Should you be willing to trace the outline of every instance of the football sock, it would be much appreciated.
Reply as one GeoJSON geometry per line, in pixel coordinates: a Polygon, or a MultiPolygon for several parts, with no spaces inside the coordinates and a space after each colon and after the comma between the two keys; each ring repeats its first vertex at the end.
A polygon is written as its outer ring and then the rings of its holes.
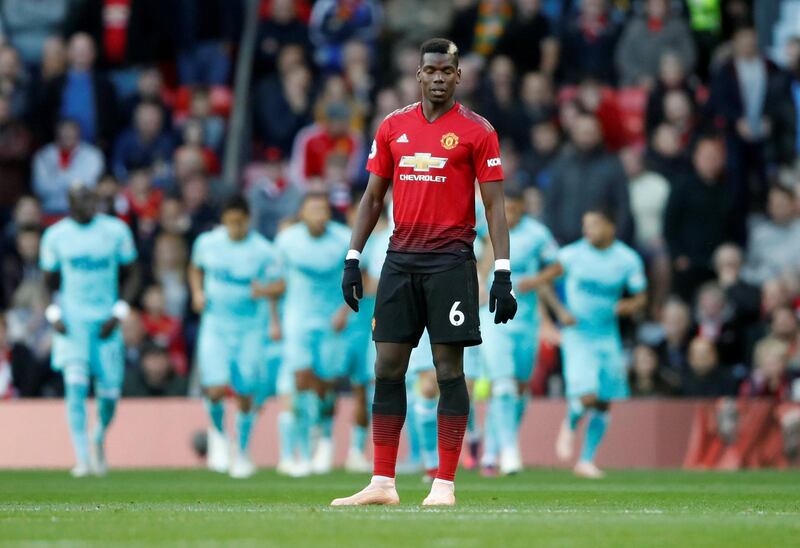
{"type": "Polygon", "coordinates": [[[438,469],[437,434],[437,398],[427,398],[417,395],[415,403],[415,424],[421,444],[421,455],[424,468],[428,471],[438,469]]]}
{"type": "Polygon", "coordinates": [[[385,380],[378,378],[375,384],[375,395],[372,407],[373,421],[372,425],[374,449],[374,476],[381,476],[391,478],[395,478],[395,469],[400,437],[407,410],[406,389],[405,380],[385,380]]]}
{"type": "Polygon", "coordinates": [[[603,438],[607,428],[609,420],[608,413],[594,410],[590,412],[583,446],[580,458],[581,461],[589,462],[593,462],[597,449],[603,438]]]}
{"type": "Polygon", "coordinates": [[[438,433],[439,467],[437,475],[438,479],[449,481],[454,480],[470,410],[468,393],[464,375],[456,378],[439,382],[440,397],[438,407],[438,433]]]}
{"type": "Polygon", "coordinates": [[[65,387],[65,399],[67,410],[67,420],[73,445],[78,463],[88,464],[89,460],[86,409],[86,401],[88,394],[88,385],[84,384],[68,383],[65,387]]]}
{"type": "Polygon", "coordinates": [[[278,421],[280,452],[280,459],[283,461],[288,461],[292,459],[294,455],[295,431],[295,416],[293,412],[285,410],[280,412],[278,421]]]}
{"type": "Polygon", "coordinates": [[[295,399],[295,412],[296,416],[295,431],[295,440],[300,458],[304,460],[310,460],[312,455],[311,431],[318,421],[320,400],[316,393],[309,390],[297,392],[295,399]]]}
{"type": "MultiPolygon", "coordinates": [[[[413,464],[417,464],[421,462],[421,441],[419,435],[418,429],[414,428],[405,429],[408,440],[408,449],[407,462],[413,464]]],[[[408,388],[406,392],[407,402],[407,412],[406,419],[411,425],[416,424],[416,416],[415,405],[417,394],[413,388],[408,388]]]]}
{"type": "Polygon", "coordinates": [[[205,398],[204,402],[211,421],[212,426],[219,432],[224,434],[224,405],[223,400],[221,400],[214,402],[208,398],[205,398]]]}
{"type": "Polygon", "coordinates": [[[367,427],[355,424],[353,424],[351,432],[351,441],[350,445],[351,449],[360,453],[364,453],[367,431],[367,427]]]}
{"type": "Polygon", "coordinates": [[[570,429],[574,431],[576,430],[583,415],[585,410],[580,400],[575,399],[571,399],[568,403],[568,418],[570,429]]]}
{"type": "Polygon", "coordinates": [[[244,412],[239,410],[236,415],[236,425],[238,437],[238,445],[240,454],[244,455],[248,454],[249,444],[255,416],[255,411],[244,412]]]}
{"type": "Polygon", "coordinates": [[[99,398],[97,406],[98,418],[98,425],[95,431],[95,442],[100,443],[104,442],[105,433],[113,418],[116,410],[117,400],[112,398],[99,398]]]}
{"type": "Polygon", "coordinates": [[[499,449],[499,444],[498,435],[496,429],[491,426],[496,422],[497,406],[491,404],[490,400],[486,413],[485,424],[489,426],[484,429],[483,452],[481,458],[481,466],[486,467],[496,466],[499,449]]]}

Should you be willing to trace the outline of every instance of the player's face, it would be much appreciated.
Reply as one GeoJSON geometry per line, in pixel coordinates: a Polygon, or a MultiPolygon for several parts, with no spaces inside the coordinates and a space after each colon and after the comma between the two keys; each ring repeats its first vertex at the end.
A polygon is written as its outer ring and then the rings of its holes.
{"type": "Polygon", "coordinates": [[[461,71],[456,65],[453,55],[438,53],[425,53],[420,66],[417,71],[417,79],[421,85],[423,97],[432,104],[443,104],[449,102],[453,97],[456,85],[460,83],[461,71]]]}
{"type": "Polygon", "coordinates": [[[321,197],[317,198],[308,198],[303,205],[300,212],[300,219],[308,228],[312,234],[322,234],[331,217],[330,205],[327,200],[321,197]]]}
{"type": "Polygon", "coordinates": [[[249,231],[249,223],[250,219],[248,214],[243,211],[234,209],[223,212],[222,219],[222,223],[224,226],[230,239],[236,241],[243,240],[247,235],[249,231]]]}
{"type": "Polygon", "coordinates": [[[507,221],[509,228],[515,227],[519,222],[524,214],[525,206],[524,200],[516,198],[511,198],[505,197],[505,212],[507,221]]]}
{"type": "Polygon", "coordinates": [[[69,197],[70,209],[72,217],[80,223],[87,223],[92,220],[97,210],[97,198],[95,193],[92,189],[86,188],[79,188],[70,192],[69,197]]]}
{"type": "Polygon", "coordinates": [[[604,247],[610,244],[613,240],[615,236],[615,229],[613,224],[601,214],[590,212],[583,216],[583,233],[590,244],[596,247],[604,247]]]}

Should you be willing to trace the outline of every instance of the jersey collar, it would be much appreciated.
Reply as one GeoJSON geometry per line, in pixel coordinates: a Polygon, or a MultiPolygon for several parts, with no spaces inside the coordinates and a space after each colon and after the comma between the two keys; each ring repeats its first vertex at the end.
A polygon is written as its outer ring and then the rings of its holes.
{"type": "Polygon", "coordinates": [[[417,112],[419,117],[422,122],[426,124],[433,125],[438,123],[445,118],[456,112],[460,109],[460,104],[457,100],[452,107],[438,118],[432,122],[428,121],[423,112],[422,101],[420,101],[417,108],[417,112]]]}

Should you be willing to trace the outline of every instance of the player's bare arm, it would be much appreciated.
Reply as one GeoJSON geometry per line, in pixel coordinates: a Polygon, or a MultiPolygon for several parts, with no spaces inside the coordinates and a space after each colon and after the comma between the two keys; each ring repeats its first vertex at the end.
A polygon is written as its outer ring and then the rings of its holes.
{"type": "Polygon", "coordinates": [[[645,290],[634,295],[618,300],[615,311],[618,316],[627,317],[635,315],[644,309],[647,304],[647,295],[645,290]]]}
{"type": "Polygon", "coordinates": [[[205,306],[205,295],[203,289],[204,271],[194,264],[190,264],[188,270],[188,280],[191,294],[192,308],[198,314],[204,310],[205,306]]]}
{"type": "Polygon", "coordinates": [[[363,249],[369,237],[379,220],[384,207],[384,199],[390,184],[390,180],[371,173],[369,178],[368,185],[359,204],[350,242],[350,251],[345,261],[342,285],[344,299],[348,306],[357,313],[359,309],[358,300],[363,297],[363,286],[362,275],[359,263],[360,253],[363,249]]]}
{"type": "Polygon", "coordinates": [[[267,284],[261,284],[255,281],[252,283],[251,292],[252,297],[256,299],[264,298],[271,299],[278,299],[285,293],[286,287],[285,281],[281,279],[267,284]]]}
{"type": "MultiPolygon", "coordinates": [[[[46,308],[46,315],[49,322],[58,333],[65,334],[67,333],[66,326],[61,318],[60,309],[54,303],[46,308]]],[[[59,272],[52,272],[44,271],[44,281],[49,293],[51,296],[59,290],[61,281],[61,277],[59,272]]]]}
{"type": "Polygon", "coordinates": [[[116,304],[112,316],[103,323],[100,330],[100,338],[104,339],[108,338],[119,323],[127,315],[129,308],[128,303],[134,302],[141,286],[141,270],[138,263],[134,262],[129,264],[120,266],[119,270],[120,290],[121,301],[116,304]]]}

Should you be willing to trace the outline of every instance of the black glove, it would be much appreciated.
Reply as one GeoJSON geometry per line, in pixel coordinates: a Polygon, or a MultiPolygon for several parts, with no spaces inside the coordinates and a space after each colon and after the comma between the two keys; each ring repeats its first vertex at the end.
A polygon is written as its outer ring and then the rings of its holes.
{"type": "Polygon", "coordinates": [[[497,270],[489,294],[489,311],[495,313],[494,324],[505,323],[514,318],[517,310],[517,303],[512,289],[511,278],[511,272],[504,270],[497,270]]]}
{"type": "Polygon", "coordinates": [[[358,313],[359,310],[359,301],[363,296],[363,291],[362,276],[358,259],[347,259],[345,264],[342,281],[342,286],[343,296],[345,301],[351,309],[358,313]]]}

